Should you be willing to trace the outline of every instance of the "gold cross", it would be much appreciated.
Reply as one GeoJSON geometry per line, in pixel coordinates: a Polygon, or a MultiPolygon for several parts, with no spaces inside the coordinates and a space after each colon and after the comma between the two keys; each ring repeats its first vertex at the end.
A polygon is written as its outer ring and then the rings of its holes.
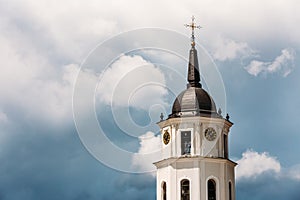
{"type": "Polygon", "coordinates": [[[195,46],[194,35],[194,31],[197,27],[199,29],[203,27],[199,26],[196,26],[195,19],[195,18],[196,17],[192,16],[192,23],[190,24],[185,24],[184,26],[192,29],[192,38],[191,36],[192,42],[192,46],[195,46]]]}

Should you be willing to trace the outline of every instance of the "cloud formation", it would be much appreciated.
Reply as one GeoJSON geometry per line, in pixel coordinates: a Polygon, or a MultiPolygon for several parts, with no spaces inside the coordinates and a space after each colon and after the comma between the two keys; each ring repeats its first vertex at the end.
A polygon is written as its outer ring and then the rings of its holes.
{"type": "Polygon", "coordinates": [[[132,160],[133,166],[144,171],[152,172],[156,169],[153,163],[160,160],[161,158],[161,151],[160,153],[161,145],[161,138],[160,134],[156,136],[153,132],[148,132],[143,135],[139,137],[140,142],[140,146],[138,152],[133,155],[133,159],[132,160]]]}
{"type": "Polygon", "coordinates": [[[279,173],[281,169],[281,166],[279,162],[275,157],[271,157],[267,152],[259,153],[252,150],[248,150],[242,154],[242,158],[241,159],[237,161],[238,165],[236,168],[236,179],[238,180],[244,178],[254,178],[264,173],[269,172],[279,173]]]}
{"type": "Polygon", "coordinates": [[[2,57],[2,64],[0,76],[0,93],[2,97],[0,100],[0,107],[6,114],[7,118],[10,118],[11,112],[8,108],[13,107],[17,108],[18,115],[25,115],[30,118],[42,117],[51,122],[64,122],[71,119],[71,104],[72,90],[75,78],[79,68],[78,64],[63,64],[58,67],[53,60],[51,60],[43,52],[36,49],[37,44],[30,42],[28,38],[24,35],[20,34],[18,30],[11,30],[11,34],[0,34],[0,41],[1,43],[0,50],[2,57]],[[13,39],[12,35],[17,37],[13,39]]]}
{"type": "Polygon", "coordinates": [[[300,199],[300,194],[297,188],[299,188],[300,184],[300,169],[299,164],[288,168],[283,168],[277,158],[272,156],[266,152],[259,153],[252,150],[248,150],[242,154],[242,158],[236,162],[239,164],[236,169],[236,178],[237,182],[236,187],[236,193],[237,199],[251,200],[256,199],[264,199],[268,198],[273,199],[300,199]]]}
{"type": "Polygon", "coordinates": [[[241,58],[245,57],[249,57],[256,53],[255,52],[251,47],[250,49],[249,45],[245,42],[238,42],[231,39],[219,36],[213,41],[212,46],[212,54],[215,60],[222,61],[231,60],[235,59],[239,57],[241,58]]]}
{"type": "Polygon", "coordinates": [[[271,156],[268,152],[264,152],[260,153],[253,150],[247,150],[242,154],[242,158],[236,161],[239,164],[236,168],[236,179],[239,181],[243,180],[244,181],[251,179],[256,179],[256,178],[272,174],[273,177],[283,178],[298,181],[300,181],[300,164],[297,164],[293,166],[287,168],[283,168],[281,165],[280,161],[275,157],[271,156]]]}
{"type": "Polygon", "coordinates": [[[142,109],[148,109],[154,104],[164,105],[167,103],[163,101],[165,95],[167,95],[167,91],[164,87],[166,83],[164,75],[155,65],[145,60],[141,56],[135,55],[131,56],[123,55],[118,59],[112,65],[103,72],[100,77],[100,81],[97,90],[99,100],[103,103],[110,105],[117,106],[121,106],[125,107],[130,106],[142,109]]]}
{"type": "Polygon", "coordinates": [[[249,74],[256,76],[260,74],[266,74],[279,73],[283,75],[283,77],[285,77],[289,75],[292,71],[294,67],[295,51],[294,49],[290,48],[286,48],[281,51],[281,55],[277,56],[274,60],[270,62],[266,62],[255,60],[251,61],[251,63],[247,66],[245,68],[249,74]]]}

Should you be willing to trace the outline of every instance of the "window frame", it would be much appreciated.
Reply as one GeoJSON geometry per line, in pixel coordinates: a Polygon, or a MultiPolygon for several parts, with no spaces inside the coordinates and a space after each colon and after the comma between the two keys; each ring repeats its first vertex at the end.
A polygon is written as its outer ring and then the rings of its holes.
{"type": "Polygon", "coordinates": [[[212,176],[208,176],[206,179],[205,186],[206,190],[205,188],[206,198],[206,200],[208,199],[208,187],[207,189],[208,185],[208,181],[210,180],[213,180],[215,183],[216,196],[216,200],[219,200],[220,198],[220,190],[219,186],[220,182],[218,178],[216,176],[210,175],[212,176]]]}
{"type": "Polygon", "coordinates": [[[180,183],[180,200],[190,200],[191,198],[191,181],[189,179],[185,178],[181,180],[180,183]],[[185,193],[183,191],[183,183],[184,183],[187,182],[188,184],[188,189],[187,191],[189,192],[185,193]],[[188,197],[185,197],[182,195],[187,194],[188,194],[188,197]]]}
{"type": "Polygon", "coordinates": [[[179,132],[179,137],[180,139],[178,141],[179,154],[180,156],[189,155],[194,155],[194,133],[193,128],[189,128],[185,129],[180,129],[179,132]],[[190,153],[188,154],[183,154],[182,149],[182,133],[185,132],[190,132],[191,139],[190,142],[191,140],[190,147],[190,153]]]}

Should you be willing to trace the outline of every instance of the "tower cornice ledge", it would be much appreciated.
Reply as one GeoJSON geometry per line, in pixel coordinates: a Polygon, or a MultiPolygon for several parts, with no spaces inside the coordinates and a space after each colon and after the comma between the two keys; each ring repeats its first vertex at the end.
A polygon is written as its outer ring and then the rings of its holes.
{"type": "Polygon", "coordinates": [[[207,123],[223,124],[229,127],[230,127],[234,124],[232,122],[227,120],[223,118],[215,118],[199,116],[191,116],[193,117],[177,118],[170,118],[166,120],[162,120],[162,121],[156,123],[161,127],[163,127],[174,124],[187,123],[197,123],[201,122],[205,123],[209,122],[207,123]]]}
{"type": "Polygon", "coordinates": [[[205,161],[208,163],[222,163],[232,165],[230,166],[234,167],[238,164],[237,163],[229,159],[224,158],[208,157],[199,156],[183,155],[184,156],[177,157],[173,157],[166,159],[153,163],[157,168],[166,167],[175,163],[186,163],[198,161],[198,162],[205,161]]]}

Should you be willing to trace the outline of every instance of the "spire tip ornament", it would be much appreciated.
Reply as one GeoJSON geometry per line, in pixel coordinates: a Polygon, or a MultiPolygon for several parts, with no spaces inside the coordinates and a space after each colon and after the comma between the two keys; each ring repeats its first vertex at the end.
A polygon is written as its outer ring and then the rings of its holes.
{"type": "Polygon", "coordinates": [[[191,46],[194,47],[195,45],[195,41],[194,30],[197,29],[201,29],[202,27],[198,25],[198,27],[195,22],[195,18],[196,17],[192,16],[192,22],[189,24],[184,24],[185,27],[190,28],[191,28],[192,32],[191,41],[191,46]]]}

